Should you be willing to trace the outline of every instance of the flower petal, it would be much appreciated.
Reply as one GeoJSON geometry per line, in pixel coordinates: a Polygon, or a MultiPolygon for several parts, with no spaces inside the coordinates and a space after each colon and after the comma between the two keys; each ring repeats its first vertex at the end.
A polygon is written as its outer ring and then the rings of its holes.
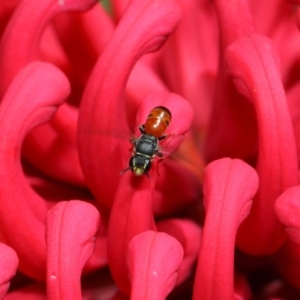
{"type": "Polygon", "coordinates": [[[65,76],[56,68],[50,64],[42,63],[32,63],[22,70],[15,79],[6,94],[0,107],[0,131],[2,135],[0,142],[0,159],[1,163],[0,174],[1,181],[0,198],[0,222],[4,238],[8,245],[14,248],[18,255],[20,260],[20,270],[28,275],[41,280],[45,278],[46,248],[44,234],[44,225],[47,207],[45,201],[32,190],[24,176],[20,160],[20,152],[23,140],[26,134],[34,127],[49,120],[53,115],[58,107],[65,99],[69,93],[69,85],[65,76]]]}
{"type": "Polygon", "coordinates": [[[87,84],[80,108],[78,129],[79,135],[79,141],[78,145],[80,157],[85,176],[92,191],[103,205],[110,207],[115,193],[116,187],[120,178],[119,173],[126,165],[126,151],[130,146],[129,141],[123,141],[110,134],[121,132],[126,135],[135,124],[131,119],[131,124],[127,124],[126,114],[131,108],[125,104],[122,98],[125,85],[130,72],[138,58],[144,54],[157,50],[165,40],[167,35],[172,31],[179,21],[179,9],[175,1],[171,0],[140,1],[132,0],[117,28],[98,61],[87,84]],[[101,155],[98,154],[101,148],[101,155]]]}
{"type": "MultiPolygon", "coordinates": [[[[121,290],[125,293],[129,294],[129,282],[127,276],[128,272],[127,269],[125,256],[127,247],[130,240],[137,234],[146,230],[151,230],[155,229],[153,217],[152,202],[153,202],[154,190],[157,178],[157,169],[151,168],[149,178],[145,176],[139,178],[130,173],[123,174],[120,180],[111,213],[109,226],[108,239],[108,252],[109,262],[113,276],[121,290]]],[[[165,105],[172,110],[172,116],[174,111],[174,125],[170,130],[175,131],[174,138],[171,135],[169,144],[165,147],[171,151],[176,149],[182,140],[182,136],[188,129],[191,124],[192,118],[192,111],[189,104],[179,96],[165,92],[158,92],[149,96],[141,105],[140,110],[137,115],[137,121],[146,119],[146,112],[149,112],[149,108],[158,105],[165,105]]],[[[163,206],[165,200],[163,196],[161,206],[163,206]]],[[[177,188],[184,190],[184,187],[177,188]]]]}
{"type": "Polygon", "coordinates": [[[242,161],[237,159],[224,158],[210,163],[205,169],[203,186],[204,194],[204,202],[206,214],[199,254],[194,287],[193,299],[233,299],[234,293],[234,248],[236,233],[239,225],[248,216],[252,204],[252,200],[258,188],[258,177],[254,169],[242,161]]]}
{"type": "Polygon", "coordinates": [[[130,285],[128,277],[128,272],[126,260],[126,253],[129,243],[134,236],[148,230],[155,230],[154,218],[152,208],[152,200],[155,183],[155,176],[138,178],[129,173],[126,173],[122,175],[114,202],[111,213],[109,222],[108,239],[108,254],[109,264],[113,277],[119,288],[122,292],[128,295],[130,290],[130,285]]]}
{"type": "MultiPolygon", "coordinates": [[[[54,17],[61,12],[72,10],[85,10],[91,7],[97,0],[65,0],[61,1],[53,0],[46,0],[41,2],[37,0],[29,0],[25,1],[21,1],[10,20],[2,37],[0,48],[0,100],[16,74],[30,62],[41,59],[40,48],[40,39],[45,28],[54,17]],[[19,34],[25,30],[27,34],[19,34]]],[[[39,158],[45,162],[49,161],[49,164],[43,163],[41,169],[51,176],[74,183],[83,185],[84,180],[80,166],[75,142],[76,130],[76,122],[72,123],[68,140],[63,134],[65,131],[65,121],[72,113],[72,109],[67,105],[59,109],[64,111],[58,114],[53,120],[51,124],[46,124],[37,130],[37,134],[31,133],[24,146],[24,154],[35,166],[39,168],[40,164],[39,158]],[[55,157],[60,162],[64,161],[63,167],[59,168],[55,157]],[[30,151],[35,148],[34,152],[30,151]],[[52,128],[53,124],[56,128],[52,128]]],[[[69,125],[74,118],[71,116],[69,125]]],[[[50,47],[49,42],[46,46],[50,47]]]]}
{"type": "Polygon", "coordinates": [[[143,299],[148,300],[152,299],[161,300],[165,299],[175,286],[179,268],[182,262],[183,256],[183,249],[179,242],[174,238],[162,232],[158,233],[151,231],[146,231],[134,237],[130,242],[128,248],[128,267],[132,284],[130,299],[143,299]]]}
{"type": "Polygon", "coordinates": [[[59,203],[48,212],[47,219],[46,235],[47,247],[47,295],[48,299],[82,299],[80,279],[83,266],[93,253],[95,246],[96,234],[99,228],[100,222],[99,213],[95,207],[85,202],[77,200],[73,200],[68,202],[64,201],[59,203]]]}
{"type": "Polygon", "coordinates": [[[260,185],[258,193],[255,199],[251,213],[240,229],[237,239],[238,246],[245,251],[252,254],[264,254],[271,253],[278,249],[285,240],[286,236],[273,211],[273,207],[276,199],[286,189],[298,183],[298,174],[295,138],[279,71],[277,58],[271,41],[267,38],[254,34],[239,40],[227,48],[226,60],[237,88],[245,95],[250,98],[256,111],[258,127],[259,143],[257,169],[260,180],[260,185]]]}
{"type": "Polygon", "coordinates": [[[66,0],[62,1],[52,0],[46,0],[42,2],[38,0],[28,0],[26,1],[21,1],[14,13],[7,26],[1,41],[0,54],[0,77],[2,78],[0,88],[0,99],[2,97],[11,82],[18,71],[29,63],[39,58],[39,43],[42,32],[46,26],[54,16],[61,12],[71,10],[85,10],[91,7],[96,1],[94,0],[66,0]],[[26,30],[26,34],[21,34],[19,33],[26,30]],[[22,48],[18,46],[22,44],[22,48]]]}

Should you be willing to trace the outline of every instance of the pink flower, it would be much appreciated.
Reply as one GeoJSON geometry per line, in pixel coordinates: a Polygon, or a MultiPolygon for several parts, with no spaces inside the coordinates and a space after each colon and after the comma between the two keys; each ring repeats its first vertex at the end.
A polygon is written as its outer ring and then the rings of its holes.
{"type": "Polygon", "coordinates": [[[299,96],[300,88],[297,67],[300,61],[300,51],[298,1],[273,1],[271,5],[265,1],[251,0],[113,0],[104,2],[109,6],[109,13],[95,0],[3,0],[0,12],[0,179],[0,215],[1,297],[7,299],[172,299],[296,299],[300,298],[299,198],[298,171],[300,148],[299,96]],[[164,159],[154,151],[148,175],[136,176],[129,168],[129,158],[136,154],[134,141],[145,136],[139,129],[152,109],[158,106],[167,107],[172,116],[165,138],[155,140],[164,159]]]}

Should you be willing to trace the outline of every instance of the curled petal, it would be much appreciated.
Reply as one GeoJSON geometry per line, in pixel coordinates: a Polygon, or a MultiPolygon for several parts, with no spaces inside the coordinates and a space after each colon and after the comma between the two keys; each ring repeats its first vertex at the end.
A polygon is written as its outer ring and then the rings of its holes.
{"type": "Polygon", "coordinates": [[[6,295],[7,291],[9,287],[11,278],[15,275],[18,265],[19,260],[15,251],[7,245],[0,243],[0,299],[3,299],[4,295],[6,295]]]}
{"type": "Polygon", "coordinates": [[[125,294],[129,295],[130,291],[130,285],[128,277],[128,270],[126,260],[126,253],[129,243],[134,236],[147,230],[155,230],[154,218],[152,208],[152,200],[155,183],[155,176],[138,178],[129,173],[126,173],[122,175],[112,209],[109,222],[108,239],[108,254],[109,264],[113,277],[121,291],[125,294]]]}
{"type": "MultiPolygon", "coordinates": [[[[72,88],[71,99],[77,103],[82,94],[82,90],[86,83],[88,77],[98,57],[102,52],[109,39],[114,33],[115,25],[111,17],[104,9],[101,5],[95,5],[92,9],[84,13],[74,14],[62,14],[55,18],[54,24],[57,29],[57,33],[64,48],[69,62],[65,71],[70,79],[72,88]],[[73,50],[76,46],[76,51],[73,50]]],[[[163,81],[150,66],[149,66],[141,60],[135,64],[127,83],[125,93],[131,104],[136,106],[149,92],[160,90],[168,90],[163,81]]]]}
{"type": "Polygon", "coordinates": [[[240,229],[237,241],[239,247],[252,254],[263,254],[275,252],[284,241],[286,236],[273,211],[273,207],[276,199],[286,189],[298,183],[298,176],[295,138],[279,71],[277,56],[271,41],[267,38],[254,34],[239,40],[227,48],[226,59],[230,72],[239,91],[251,100],[255,109],[257,118],[259,142],[257,170],[260,180],[260,185],[258,193],[255,199],[251,213],[240,229]]]}
{"type": "MultiPolygon", "coordinates": [[[[38,0],[25,0],[20,2],[9,22],[3,35],[0,47],[0,100],[16,74],[30,62],[41,59],[40,50],[40,40],[45,28],[52,19],[58,14],[64,11],[75,10],[85,10],[91,7],[97,0],[46,0],[41,2],[38,0]],[[27,34],[19,34],[25,30],[27,34]]],[[[83,185],[84,180],[80,166],[76,145],[76,121],[77,115],[74,121],[72,109],[66,104],[65,107],[61,108],[63,112],[55,117],[52,122],[39,128],[36,133],[32,132],[27,139],[24,145],[24,154],[26,158],[38,168],[42,166],[40,169],[49,175],[69,182],[83,185]],[[68,138],[62,134],[65,132],[65,119],[71,116],[68,123],[70,124],[68,138]],[[63,162],[63,164],[57,164],[57,160],[59,163],[63,162]],[[40,164],[41,159],[44,163],[40,164]],[[46,164],[47,160],[50,164],[46,164]]],[[[47,47],[52,49],[48,42],[47,47]]]]}
{"type": "Polygon", "coordinates": [[[39,58],[39,42],[44,29],[54,16],[63,11],[74,10],[86,10],[97,2],[94,0],[65,0],[61,1],[53,0],[46,0],[42,2],[38,0],[24,0],[26,1],[21,1],[10,21],[2,38],[0,50],[0,77],[2,78],[0,88],[0,98],[5,92],[13,78],[19,70],[32,61],[39,58]],[[26,34],[19,34],[26,29],[26,34]],[[22,44],[22,48],[18,46],[22,44]]]}
{"type": "Polygon", "coordinates": [[[128,267],[132,284],[131,289],[131,294],[130,299],[152,299],[161,300],[165,299],[175,286],[179,269],[183,258],[183,249],[179,242],[174,238],[162,232],[158,233],[151,231],[146,231],[134,237],[130,242],[128,248],[128,267]]]}
{"type": "MultiPolygon", "coordinates": [[[[119,184],[116,196],[115,197],[110,218],[108,237],[108,254],[109,262],[113,276],[119,287],[125,294],[129,294],[129,287],[128,273],[125,256],[129,241],[136,235],[146,230],[151,230],[155,229],[152,206],[155,185],[157,177],[157,172],[153,167],[150,171],[149,179],[145,176],[138,178],[129,172],[122,175],[119,184]]],[[[179,133],[177,137],[175,133],[173,145],[171,135],[170,147],[177,147],[178,141],[181,142],[182,136],[188,129],[191,123],[192,117],[192,111],[188,103],[179,96],[165,92],[161,92],[150,95],[141,105],[141,109],[137,115],[138,123],[140,118],[146,119],[145,112],[151,110],[154,106],[163,105],[170,106],[175,109],[174,114],[174,131],[179,133]],[[179,113],[181,108],[182,115],[179,113]]]]}
{"type": "Polygon", "coordinates": [[[6,94],[0,108],[0,129],[2,136],[0,143],[0,159],[1,163],[0,174],[1,181],[0,198],[0,222],[4,238],[7,244],[15,249],[20,259],[20,268],[24,273],[39,279],[44,279],[45,275],[46,253],[46,248],[44,236],[45,230],[44,225],[47,207],[45,201],[32,190],[24,176],[20,160],[20,151],[24,137],[32,128],[42,123],[49,121],[57,109],[57,106],[61,104],[69,94],[69,84],[65,76],[56,68],[50,64],[42,63],[32,63],[22,70],[15,79],[6,94]]]}
{"type": "Polygon", "coordinates": [[[126,113],[134,114],[122,99],[125,85],[128,77],[136,61],[142,55],[156,50],[160,47],[179,21],[180,12],[175,0],[152,0],[142,1],[132,0],[123,17],[97,63],[93,71],[86,87],[80,108],[78,130],[79,134],[78,143],[80,157],[82,165],[88,184],[101,203],[110,207],[120,178],[119,173],[127,164],[127,150],[130,146],[128,132],[135,126],[134,122],[128,125],[126,113]],[[128,136],[128,141],[123,141],[111,135],[118,132],[128,136]],[[101,148],[101,155],[98,154],[101,148]]]}
{"type": "Polygon", "coordinates": [[[48,299],[82,299],[81,290],[80,278],[83,267],[94,251],[96,238],[95,237],[100,225],[100,220],[99,213],[95,207],[85,202],[76,200],[66,202],[60,202],[48,212],[47,219],[46,237],[47,245],[47,293],[48,299]]]}
{"type": "Polygon", "coordinates": [[[193,299],[233,299],[234,293],[234,248],[236,233],[239,225],[248,216],[252,204],[252,200],[258,188],[258,177],[254,169],[242,161],[237,159],[224,158],[210,163],[205,169],[203,186],[206,214],[199,254],[194,288],[193,299]]]}

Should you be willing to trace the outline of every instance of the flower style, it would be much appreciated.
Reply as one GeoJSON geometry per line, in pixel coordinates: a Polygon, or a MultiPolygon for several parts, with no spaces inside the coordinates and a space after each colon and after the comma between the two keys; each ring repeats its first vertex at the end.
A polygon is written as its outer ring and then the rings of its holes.
{"type": "Polygon", "coordinates": [[[299,96],[300,90],[298,71],[300,46],[298,1],[274,0],[271,6],[266,0],[113,0],[104,2],[110,7],[106,9],[96,0],[2,0],[0,14],[0,186],[0,279],[0,298],[9,299],[194,299],[296,299],[300,298],[299,179],[298,171],[300,148],[299,96]],[[141,135],[139,125],[144,124],[150,111],[157,106],[166,107],[173,115],[164,139],[157,141],[164,159],[154,154],[149,174],[137,176],[127,168],[134,146],[132,141],[141,135]]]}

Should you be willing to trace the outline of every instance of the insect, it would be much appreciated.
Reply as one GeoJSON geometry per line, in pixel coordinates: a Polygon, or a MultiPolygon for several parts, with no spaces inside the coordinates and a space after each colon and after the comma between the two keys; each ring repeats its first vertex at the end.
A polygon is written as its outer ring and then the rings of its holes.
{"type": "Polygon", "coordinates": [[[140,176],[148,173],[151,168],[153,159],[157,156],[163,159],[163,155],[160,151],[159,142],[166,138],[167,136],[165,132],[169,125],[172,117],[170,111],[166,108],[162,106],[159,106],[152,109],[147,117],[146,122],[139,127],[141,134],[139,138],[132,140],[133,149],[132,156],[129,161],[129,167],[123,171],[132,170],[135,175],[140,176]]]}

